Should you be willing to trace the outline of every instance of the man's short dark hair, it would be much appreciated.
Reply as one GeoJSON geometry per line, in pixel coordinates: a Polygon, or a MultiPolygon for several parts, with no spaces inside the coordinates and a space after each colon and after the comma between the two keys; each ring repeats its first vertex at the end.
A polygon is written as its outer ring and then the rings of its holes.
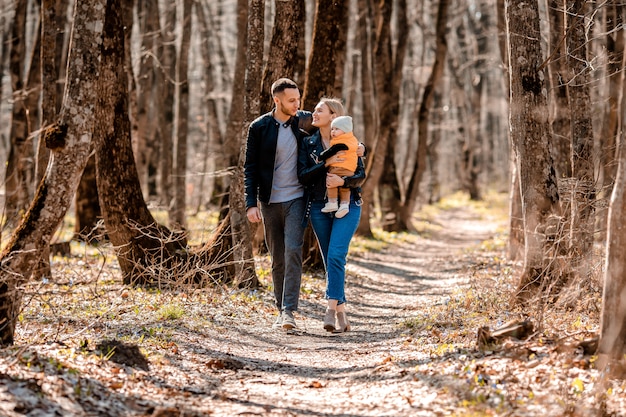
{"type": "Polygon", "coordinates": [[[273,97],[277,94],[282,93],[285,89],[292,88],[298,89],[298,87],[296,83],[290,79],[286,78],[280,78],[273,83],[271,87],[271,93],[273,97]]]}

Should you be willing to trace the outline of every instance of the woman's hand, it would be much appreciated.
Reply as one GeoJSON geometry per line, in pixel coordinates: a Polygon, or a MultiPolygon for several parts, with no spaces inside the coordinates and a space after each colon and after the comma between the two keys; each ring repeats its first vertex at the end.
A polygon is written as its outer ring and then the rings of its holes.
{"type": "Polygon", "coordinates": [[[332,188],[339,187],[343,186],[345,182],[343,178],[335,174],[328,173],[327,175],[326,182],[326,187],[328,188],[332,188]]]}
{"type": "Polygon", "coordinates": [[[363,143],[359,143],[357,149],[357,156],[360,157],[364,157],[365,155],[365,147],[363,143]]]}
{"type": "Polygon", "coordinates": [[[344,151],[339,151],[337,154],[330,157],[325,161],[325,166],[329,166],[338,163],[346,162],[344,161],[346,160],[344,156],[346,152],[344,151]]]}

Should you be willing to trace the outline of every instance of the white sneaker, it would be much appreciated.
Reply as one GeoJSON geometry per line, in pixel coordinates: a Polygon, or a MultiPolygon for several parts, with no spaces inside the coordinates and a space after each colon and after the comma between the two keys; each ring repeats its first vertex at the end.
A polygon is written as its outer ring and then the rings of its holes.
{"type": "Polygon", "coordinates": [[[327,202],[323,208],[322,207],[321,212],[326,213],[334,212],[338,210],[338,206],[337,202],[327,202]]]}
{"type": "Polygon", "coordinates": [[[335,214],[336,219],[337,218],[341,218],[348,214],[349,212],[349,204],[340,204],[338,209],[335,214]]]}
{"type": "Polygon", "coordinates": [[[290,330],[296,328],[296,323],[293,314],[293,312],[288,310],[284,310],[282,314],[282,325],[283,329],[290,330]]]}

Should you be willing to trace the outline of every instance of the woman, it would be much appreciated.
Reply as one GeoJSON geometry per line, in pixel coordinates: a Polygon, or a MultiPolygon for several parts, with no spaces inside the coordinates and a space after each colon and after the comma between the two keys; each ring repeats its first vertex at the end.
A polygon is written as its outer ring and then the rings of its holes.
{"type": "Polygon", "coordinates": [[[323,325],[326,330],[332,332],[345,332],[351,330],[345,308],[345,267],[350,241],[359,223],[361,212],[361,204],[360,187],[365,179],[365,171],[360,157],[354,176],[342,177],[327,172],[327,167],[333,163],[342,162],[342,150],[328,158],[328,152],[321,156],[322,152],[330,147],[331,129],[331,122],[336,117],[344,115],[344,108],[339,100],[332,98],[323,98],[316,106],[312,116],[312,125],[318,128],[317,132],[304,139],[299,150],[298,167],[298,177],[305,187],[306,207],[306,216],[310,221],[321,251],[325,266],[327,278],[326,297],[328,303],[323,325]],[[345,217],[336,218],[333,213],[325,213],[321,211],[325,204],[327,187],[339,187],[341,186],[349,187],[351,191],[349,212],[345,217]]]}

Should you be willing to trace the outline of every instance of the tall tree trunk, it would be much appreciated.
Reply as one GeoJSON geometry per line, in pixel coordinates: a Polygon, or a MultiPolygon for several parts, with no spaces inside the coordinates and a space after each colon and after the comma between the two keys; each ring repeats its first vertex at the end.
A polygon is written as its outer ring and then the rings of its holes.
{"type": "MultiPolygon", "coordinates": [[[[250,232],[246,232],[247,225],[243,222],[245,215],[245,208],[243,182],[243,165],[239,167],[240,154],[246,131],[245,121],[248,117],[241,110],[244,106],[244,102],[246,98],[246,75],[248,43],[248,0],[237,0],[237,49],[235,58],[234,75],[232,86],[232,96],[228,118],[227,127],[222,148],[226,165],[232,171],[230,175],[224,177],[225,184],[223,188],[229,190],[224,196],[220,205],[220,226],[217,232],[225,231],[216,237],[217,246],[223,248],[226,252],[231,253],[233,248],[239,243],[247,245],[249,241],[250,247],[239,247],[233,258],[238,258],[238,267],[240,271],[246,271],[250,266],[245,263],[253,260],[252,245],[252,239],[235,242],[234,236],[249,233],[249,236],[254,236],[258,226],[250,226],[250,232]],[[233,207],[229,204],[231,194],[233,194],[231,184],[240,180],[242,181],[234,186],[241,195],[232,195],[242,201],[236,200],[233,207]],[[243,211],[234,218],[237,223],[231,227],[231,213],[233,209],[243,211]]],[[[245,162],[243,158],[241,164],[245,162]]]]}
{"type": "MultiPolygon", "coordinates": [[[[626,150],[623,132],[618,138],[618,151],[617,155],[618,163],[616,178],[611,197],[608,216],[608,226],[602,306],[602,314],[600,326],[600,337],[598,349],[600,355],[599,366],[602,370],[612,362],[623,360],[623,356],[626,351],[626,273],[626,234],[623,227],[626,223],[626,196],[624,191],[626,187],[626,150]]],[[[621,105],[625,105],[623,95],[621,105]]]]}
{"type": "MultiPolygon", "coordinates": [[[[377,130],[379,126],[374,89],[374,75],[372,70],[374,67],[372,60],[372,46],[371,42],[372,34],[370,30],[373,18],[372,13],[372,5],[370,0],[357,0],[357,10],[361,11],[357,15],[356,26],[356,42],[358,43],[361,57],[360,71],[363,123],[363,130],[366,134],[361,139],[365,144],[367,149],[371,149],[375,148],[375,141],[379,134],[377,130]]],[[[372,237],[373,235],[370,224],[371,212],[373,205],[372,195],[368,194],[371,198],[364,198],[364,203],[362,209],[360,222],[356,233],[363,236],[372,237]]]]}
{"type": "Polygon", "coordinates": [[[10,66],[11,84],[13,92],[13,104],[10,134],[10,148],[7,160],[5,179],[5,209],[4,213],[7,227],[14,227],[20,211],[25,209],[28,205],[32,188],[32,177],[29,172],[35,169],[29,163],[33,158],[32,142],[28,141],[29,127],[27,103],[26,60],[26,28],[27,0],[16,0],[15,5],[15,14],[12,33],[10,56],[10,66]]]}
{"type": "Polygon", "coordinates": [[[411,217],[415,207],[419,191],[419,186],[424,172],[426,168],[429,115],[435,95],[435,89],[443,74],[447,50],[446,31],[449,0],[440,0],[438,9],[436,30],[437,44],[435,54],[435,60],[428,80],[425,86],[418,116],[418,148],[412,175],[406,190],[406,197],[404,205],[401,212],[401,217],[404,224],[409,225],[411,217]]]}
{"type": "Polygon", "coordinates": [[[96,94],[95,89],[85,87],[95,85],[99,76],[98,71],[99,47],[102,43],[102,25],[93,24],[104,20],[105,0],[100,0],[84,4],[74,9],[74,26],[71,53],[71,58],[68,73],[67,93],[64,97],[64,104],[57,123],[45,130],[44,135],[47,146],[52,151],[53,158],[27,212],[14,232],[0,256],[1,271],[0,278],[0,344],[12,344],[17,317],[19,313],[21,301],[20,285],[29,278],[40,259],[43,247],[49,244],[51,237],[66,213],[89,155],[91,144],[91,134],[95,121],[95,111],[96,94]]]}
{"type": "Polygon", "coordinates": [[[311,46],[304,90],[302,101],[304,109],[312,110],[321,98],[325,96],[334,97],[340,96],[343,85],[343,77],[346,55],[349,3],[332,0],[316,0],[316,9],[311,46]]]}
{"type": "MultiPolygon", "coordinates": [[[[230,195],[230,219],[232,234],[232,242],[236,272],[235,277],[235,284],[240,286],[253,287],[258,286],[258,279],[254,266],[254,260],[252,249],[251,233],[248,225],[244,195],[243,171],[246,146],[240,146],[239,159],[231,182],[230,195]]],[[[263,64],[263,51],[265,6],[263,0],[249,0],[248,7],[247,42],[247,71],[245,81],[244,120],[243,126],[248,126],[258,115],[260,111],[260,99],[263,64]]],[[[240,133],[240,143],[245,143],[247,129],[241,128],[240,133]]]]}
{"type": "MultiPolygon", "coordinates": [[[[511,172],[510,185],[509,228],[509,238],[507,248],[507,254],[509,259],[516,260],[523,258],[524,248],[524,230],[521,195],[519,179],[519,172],[517,168],[516,154],[512,145],[510,151],[510,158],[511,172]]],[[[506,82],[505,90],[510,98],[510,74],[507,25],[505,13],[504,0],[496,0],[498,37],[499,50],[506,82]]]]}
{"type": "MultiPolygon", "coordinates": [[[[43,0],[41,11],[42,28],[41,35],[41,62],[42,70],[41,74],[42,82],[41,115],[42,126],[46,126],[52,123],[56,117],[57,113],[57,83],[59,76],[60,63],[56,54],[57,48],[57,32],[64,32],[64,27],[59,27],[57,18],[58,14],[66,15],[58,12],[58,7],[60,2],[57,0],[43,0]]],[[[43,176],[49,159],[49,152],[45,145],[44,141],[40,140],[38,144],[37,154],[36,177],[39,181],[43,176]]]]}
{"type": "Polygon", "coordinates": [[[176,132],[173,161],[174,185],[174,203],[170,211],[170,227],[179,230],[184,230],[186,226],[185,214],[186,204],[186,188],[187,155],[189,103],[189,73],[188,75],[190,42],[192,26],[191,12],[192,4],[192,0],[183,0],[182,33],[181,44],[177,62],[177,116],[176,123],[177,127],[176,132]]]}
{"type": "MultiPolygon", "coordinates": [[[[160,157],[160,189],[161,203],[169,209],[173,203],[173,156],[174,106],[176,71],[176,38],[175,34],[176,26],[176,3],[172,1],[165,1],[164,22],[161,34],[159,53],[162,72],[159,78],[160,82],[161,112],[159,121],[161,137],[160,157]]],[[[170,217],[170,223],[174,220],[170,217]]]]}
{"type": "Polygon", "coordinates": [[[406,0],[400,0],[396,2],[395,23],[397,34],[397,41],[391,43],[396,47],[392,48],[391,77],[389,84],[390,90],[385,91],[386,104],[380,108],[380,120],[385,120],[385,128],[379,132],[387,135],[387,149],[385,159],[385,168],[378,186],[381,195],[388,198],[381,199],[384,229],[388,231],[404,231],[413,229],[410,218],[407,223],[401,215],[404,203],[401,193],[396,162],[396,156],[399,120],[402,113],[399,100],[403,77],[404,63],[408,41],[408,36],[400,35],[408,32],[407,9],[406,0]]]}
{"type": "Polygon", "coordinates": [[[540,41],[539,14],[537,1],[512,0],[506,4],[508,46],[511,56],[509,64],[510,80],[510,126],[520,178],[520,185],[525,234],[524,268],[520,277],[516,295],[520,301],[525,299],[550,286],[553,280],[561,271],[557,271],[553,259],[557,255],[552,239],[560,219],[559,197],[554,168],[549,149],[547,110],[547,101],[543,71],[540,66],[542,61],[542,54],[540,41]]]}
{"type": "MultiPolygon", "coordinates": [[[[260,102],[261,106],[260,113],[265,113],[271,110],[273,103],[270,90],[272,83],[277,79],[283,77],[295,78],[294,76],[297,72],[298,61],[297,57],[300,38],[304,36],[304,25],[297,22],[304,22],[305,9],[303,0],[275,0],[275,12],[273,29],[269,52],[269,59],[264,67],[260,102]]],[[[345,36],[345,32],[339,31],[338,37],[345,36]]],[[[312,106],[303,108],[312,110],[312,106]]],[[[336,47],[342,47],[338,43],[336,47]]]]}
{"type": "Polygon", "coordinates": [[[173,284],[178,275],[168,272],[186,258],[186,242],[183,235],[175,235],[155,222],[144,200],[133,156],[128,111],[128,77],[124,64],[125,60],[124,31],[121,0],[109,0],[107,5],[102,52],[101,73],[96,88],[98,96],[96,112],[97,119],[94,134],[99,199],[102,207],[105,226],[111,242],[117,250],[117,258],[126,284],[147,285],[173,284]]]}
{"type": "Polygon", "coordinates": [[[580,279],[586,280],[590,275],[592,249],[595,223],[594,206],[596,194],[595,187],[593,151],[594,137],[591,116],[592,112],[589,88],[589,75],[590,69],[588,65],[586,37],[589,29],[585,23],[585,0],[566,0],[566,10],[571,11],[566,14],[567,36],[567,63],[568,75],[566,79],[571,120],[572,144],[572,169],[575,180],[571,190],[571,221],[569,241],[571,261],[580,279]]]}
{"type": "MultiPolygon", "coordinates": [[[[362,188],[363,201],[371,206],[374,202],[376,190],[384,171],[388,140],[387,129],[382,130],[380,123],[384,118],[384,110],[388,105],[388,92],[391,90],[389,84],[392,71],[392,57],[391,34],[392,0],[380,0],[373,9],[375,32],[372,43],[373,51],[372,57],[374,72],[374,90],[377,106],[376,129],[374,130],[376,137],[368,151],[366,170],[367,180],[362,188]]],[[[370,216],[362,212],[361,222],[370,222],[370,216]]],[[[362,226],[361,229],[371,230],[371,227],[362,226]]]]}
{"type": "MultiPolygon", "coordinates": [[[[206,138],[202,155],[203,161],[202,173],[207,173],[209,170],[209,159],[218,159],[210,156],[217,144],[223,143],[222,133],[220,127],[220,119],[219,108],[215,92],[216,88],[215,71],[215,67],[213,63],[213,56],[214,52],[211,46],[211,40],[212,32],[209,24],[210,20],[206,15],[202,3],[195,1],[195,7],[197,19],[200,26],[200,50],[204,67],[204,79],[205,83],[204,100],[206,107],[205,123],[206,129],[206,138]]],[[[203,191],[199,196],[196,210],[199,211],[202,205],[210,201],[215,177],[208,178],[211,183],[208,187],[205,183],[207,175],[202,175],[199,184],[199,189],[203,191]]]]}
{"type": "Polygon", "coordinates": [[[549,104],[551,147],[557,178],[568,178],[572,177],[571,152],[571,111],[568,101],[566,78],[568,77],[567,72],[566,34],[564,4],[564,0],[548,0],[547,9],[550,28],[549,34],[550,38],[549,45],[549,65],[547,66],[550,86],[549,91],[549,104]]]}
{"type": "Polygon", "coordinates": [[[156,141],[158,126],[153,121],[158,119],[161,113],[159,107],[160,100],[157,99],[155,86],[157,68],[159,64],[156,60],[158,54],[157,50],[160,30],[158,0],[139,0],[137,3],[139,27],[141,38],[141,50],[139,60],[139,69],[137,77],[137,105],[136,122],[137,128],[134,146],[137,169],[145,199],[155,194],[155,178],[150,175],[157,171],[158,157],[158,145],[156,141]]]}
{"type": "MultiPolygon", "coordinates": [[[[620,4],[613,4],[607,10],[606,34],[608,59],[608,107],[600,136],[601,145],[600,164],[602,183],[602,190],[601,197],[609,198],[614,185],[617,168],[617,141],[623,125],[621,114],[622,110],[620,99],[624,90],[624,69],[626,65],[624,49],[625,37],[623,26],[626,7],[620,4]]],[[[606,224],[608,212],[601,206],[598,212],[598,216],[602,225],[606,224]]]]}

